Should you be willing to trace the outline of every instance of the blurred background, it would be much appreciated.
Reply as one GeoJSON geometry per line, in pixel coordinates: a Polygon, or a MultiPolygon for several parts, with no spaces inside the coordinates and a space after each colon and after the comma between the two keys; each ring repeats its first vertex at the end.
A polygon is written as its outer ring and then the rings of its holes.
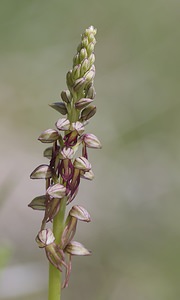
{"type": "Polygon", "coordinates": [[[79,194],[73,204],[84,205],[93,218],[90,224],[79,224],[76,239],[94,252],[91,257],[74,257],[69,288],[63,291],[63,300],[77,299],[114,300],[180,300],[180,294],[180,138],[180,105],[179,96],[180,62],[179,17],[180,5],[178,0],[141,0],[81,1],[1,0],[0,9],[0,88],[0,125],[1,147],[0,198],[0,300],[47,300],[48,265],[43,250],[38,249],[34,239],[39,229],[43,214],[26,207],[35,196],[42,194],[44,190],[44,182],[30,180],[29,175],[38,165],[46,162],[42,155],[45,146],[36,140],[41,132],[48,128],[53,128],[60,115],[47,105],[60,100],[59,93],[66,88],[65,77],[66,73],[72,66],[72,60],[82,32],[92,24],[98,29],[96,51],[96,76],[95,80],[97,113],[85,130],[96,134],[103,144],[103,149],[96,151],[92,149],[89,153],[95,176],[94,182],[82,182],[79,194]]]}

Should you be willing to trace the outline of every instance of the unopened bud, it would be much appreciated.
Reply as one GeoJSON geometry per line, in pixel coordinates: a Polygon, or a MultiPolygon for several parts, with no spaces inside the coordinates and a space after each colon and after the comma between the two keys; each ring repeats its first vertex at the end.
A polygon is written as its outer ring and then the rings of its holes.
{"type": "Polygon", "coordinates": [[[96,95],[95,89],[93,85],[94,84],[90,84],[89,88],[88,86],[87,88],[86,97],[91,98],[89,99],[94,99],[96,95]]]}
{"type": "Polygon", "coordinates": [[[75,103],[75,107],[80,110],[84,108],[89,105],[89,104],[93,102],[93,100],[89,98],[82,98],[75,103]]]}
{"type": "Polygon", "coordinates": [[[81,72],[80,70],[81,77],[83,77],[85,73],[89,70],[90,66],[90,60],[89,62],[88,58],[85,58],[81,64],[81,72]]]}
{"type": "Polygon", "coordinates": [[[73,87],[74,91],[76,92],[80,92],[84,87],[86,83],[86,79],[84,77],[80,77],[82,78],[77,79],[74,84],[73,87]]]}
{"type": "Polygon", "coordinates": [[[59,138],[59,134],[56,130],[52,129],[48,129],[46,130],[42,133],[41,134],[38,139],[40,141],[43,143],[51,143],[55,141],[59,138]]]}
{"type": "Polygon", "coordinates": [[[91,66],[93,65],[95,61],[95,57],[94,53],[91,53],[88,59],[91,66]]]}
{"type": "Polygon", "coordinates": [[[73,84],[74,84],[72,76],[72,70],[68,71],[68,72],[66,76],[66,80],[67,84],[68,87],[72,88],[73,84]]]}
{"type": "Polygon", "coordinates": [[[64,102],[68,104],[69,103],[71,102],[72,98],[70,93],[69,90],[65,90],[61,92],[61,97],[64,102]]]}
{"type": "Polygon", "coordinates": [[[95,75],[95,71],[94,67],[92,68],[87,72],[85,73],[84,78],[87,84],[88,83],[90,82],[94,79],[95,75]]]}
{"type": "Polygon", "coordinates": [[[31,173],[30,178],[33,179],[47,179],[52,177],[52,170],[50,166],[43,164],[39,166],[31,173]]]}
{"type": "Polygon", "coordinates": [[[96,112],[96,106],[92,105],[90,105],[84,109],[81,113],[81,120],[84,121],[85,121],[91,118],[96,112]]]}
{"type": "Polygon", "coordinates": [[[79,64],[80,62],[79,57],[79,53],[78,53],[74,56],[73,61],[73,67],[79,64]]]}
{"type": "Polygon", "coordinates": [[[74,66],[72,73],[72,75],[73,81],[77,80],[80,76],[81,67],[80,63],[79,65],[74,66]]]}
{"type": "Polygon", "coordinates": [[[81,46],[87,48],[88,44],[89,44],[88,37],[86,36],[82,39],[81,46]]]}
{"type": "Polygon", "coordinates": [[[95,45],[95,44],[91,42],[91,43],[88,44],[87,49],[88,56],[92,55],[90,54],[93,53],[95,45]]]}
{"type": "Polygon", "coordinates": [[[87,52],[85,48],[82,48],[80,51],[79,58],[80,56],[80,61],[83,61],[87,56],[87,52]]]}

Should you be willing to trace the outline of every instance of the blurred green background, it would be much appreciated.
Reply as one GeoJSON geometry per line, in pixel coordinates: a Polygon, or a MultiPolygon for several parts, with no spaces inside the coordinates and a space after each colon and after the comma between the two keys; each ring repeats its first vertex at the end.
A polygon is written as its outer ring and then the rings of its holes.
{"type": "Polygon", "coordinates": [[[48,128],[54,128],[54,124],[60,115],[47,105],[58,100],[60,92],[66,88],[65,75],[72,65],[72,59],[80,39],[80,34],[92,24],[98,29],[96,51],[96,77],[95,81],[97,113],[88,126],[87,131],[96,134],[104,145],[101,151],[90,151],[90,158],[95,176],[94,182],[83,182],[78,196],[75,202],[86,207],[92,216],[92,224],[79,224],[76,240],[81,242],[94,253],[91,257],[74,258],[72,274],[69,288],[63,291],[63,300],[77,299],[114,300],[180,300],[180,138],[180,110],[179,91],[180,69],[180,43],[179,20],[180,4],[178,0],[139,0],[85,1],[1,0],[0,9],[0,88],[0,131],[1,141],[0,206],[0,299],[5,300],[42,300],[47,299],[48,266],[43,251],[38,249],[34,240],[40,225],[42,214],[27,208],[29,202],[44,191],[44,182],[29,181],[29,175],[36,166],[47,161],[41,156],[45,146],[36,140],[41,132],[48,128]]]}

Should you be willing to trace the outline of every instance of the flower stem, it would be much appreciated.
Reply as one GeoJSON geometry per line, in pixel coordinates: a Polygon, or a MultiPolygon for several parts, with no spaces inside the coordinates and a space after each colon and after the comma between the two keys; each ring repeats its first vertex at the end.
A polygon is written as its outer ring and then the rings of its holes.
{"type": "MultiPolygon", "coordinates": [[[[61,293],[62,277],[62,273],[55,267],[50,263],[49,266],[49,287],[48,300],[60,300],[61,298],[61,293]]],[[[61,199],[61,203],[59,212],[58,213],[55,217],[53,221],[53,231],[56,243],[59,244],[61,239],[61,237],[64,227],[64,219],[66,204],[67,199],[65,197],[61,199]]]]}

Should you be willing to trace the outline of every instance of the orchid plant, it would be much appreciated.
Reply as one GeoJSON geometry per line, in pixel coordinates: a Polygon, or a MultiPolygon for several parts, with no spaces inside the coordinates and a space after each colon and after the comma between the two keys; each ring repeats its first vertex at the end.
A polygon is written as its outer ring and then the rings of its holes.
{"type": "Polygon", "coordinates": [[[68,286],[71,269],[71,264],[72,256],[77,255],[90,255],[91,252],[80,243],[73,240],[76,230],[78,221],[90,222],[90,215],[84,207],[77,205],[72,206],[70,210],[66,213],[66,206],[73,201],[77,194],[79,189],[81,179],[92,180],[94,176],[91,165],[88,159],[88,148],[92,148],[101,149],[101,144],[97,137],[91,133],[85,133],[85,127],[96,112],[96,107],[93,103],[95,96],[94,80],[95,74],[95,68],[94,64],[95,60],[94,49],[96,42],[95,36],[97,31],[92,25],[82,34],[80,43],[77,48],[77,52],[73,59],[73,68],[67,73],[66,80],[68,89],[61,92],[61,102],[56,102],[50,105],[54,109],[63,115],[55,124],[56,129],[47,129],[37,139],[43,143],[51,144],[50,147],[46,148],[43,154],[49,160],[49,164],[41,164],[30,175],[31,179],[45,179],[45,193],[34,198],[29,205],[32,209],[37,210],[44,211],[44,216],[42,220],[41,226],[36,238],[39,248],[44,248],[49,263],[49,300],[61,300],[61,287],[64,288],[68,286]],[[81,156],[77,156],[77,150],[81,149],[81,156]],[[53,226],[47,227],[48,223],[53,226]]]}

